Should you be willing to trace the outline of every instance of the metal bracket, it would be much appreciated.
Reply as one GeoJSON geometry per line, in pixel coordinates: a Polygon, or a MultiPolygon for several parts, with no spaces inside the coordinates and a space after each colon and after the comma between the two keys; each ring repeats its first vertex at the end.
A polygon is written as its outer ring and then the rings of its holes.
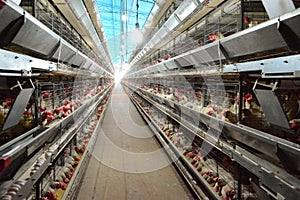
{"type": "MultiPolygon", "coordinates": [[[[22,90],[23,90],[22,84],[18,81],[17,80],[17,84],[11,87],[10,86],[10,90],[12,90],[17,87],[19,87],[21,91],[22,90]]],[[[33,89],[35,89],[35,87],[31,79],[29,79],[29,80],[31,84],[33,89]]],[[[25,83],[24,81],[23,83],[25,83]]]]}
{"type": "MultiPolygon", "coordinates": [[[[84,66],[87,62],[85,59],[79,66],[80,69],[83,69],[84,66]]],[[[92,65],[88,66],[91,67],[93,66],[93,62],[92,65]]]]}
{"type": "Polygon", "coordinates": [[[174,62],[178,68],[179,71],[182,67],[179,62],[175,59],[174,58],[174,62]]]}
{"type": "Polygon", "coordinates": [[[22,27],[25,23],[26,20],[25,15],[25,11],[24,14],[18,18],[9,23],[0,34],[0,47],[2,48],[10,44],[16,36],[22,27]]]}
{"type": "Polygon", "coordinates": [[[291,51],[299,51],[300,49],[300,39],[298,35],[287,25],[285,23],[280,21],[280,18],[278,18],[277,27],[277,29],[281,35],[288,47],[291,51]]]}
{"type": "Polygon", "coordinates": [[[297,171],[297,166],[299,166],[297,162],[296,162],[292,159],[290,158],[294,156],[293,154],[287,154],[287,152],[282,150],[277,144],[277,150],[276,155],[280,160],[282,164],[288,172],[292,173],[296,173],[297,171]]]}
{"type": "Polygon", "coordinates": [[[270,124],[283,128],[286,130],[290,129],[289,124],[289,123],[280,103],[274,91],[275,89],[276,91],[277,84],[276,82],[272,90],[255,89],[256,83],[253,89],[258,101],[261,106],[267,120],[270,124]]]}
{"type": "Polygon", "coordinates": [[[257,79],[254,84],[252,89],[254,92],[258,83],[258,80],[260,79],[257,79]]]}
{"type": "Polygon", "coordinates": [[[68,63],[68,65],[71,65],[72,61],[76,58],[77,54],[77,53],[78,52],[74,53],[70,56],[68,56],[70,57],[66,59],[66,63],[68,63]]]}
{"type": "Polygon", "coordinates": [[[53,57],[56,52],[61,46],[61,39],[59,39],[59,41],[51,50],[47,56],[46,54],[46,58],[49,59],[53,57]]]}
{"type": "Polygon", "coordinates": [[[23,90],[23,88],[19,81],[17,81],[17,83],[21,90],[23,90]]]}
{"type": "Polygon", "coordinates": [[[33,84],[30,79],[31,85],[32,83],[33,88],[23,88],[19,81],[17,81],[17,85],[15,87],[19,86],[21,90],[20,91],[18,95],[14,101],[13,105],[11,106],[7,116],[5,120],[4,126],[3,126],[2,130],[5,130],[10,128],[18,124],[23,114],[35,88],[33,84]]]}
{"type": "Polygon", "coordinates": [[[29,79],[29,80],[31,84],[33,89],[35,89],[35,86],[31,79],[29,79]]]}
{"type": "Polygon", "coordinates": [[[227,61],[231,62],[232,61],[228,53],[219,40],[219,48],[222,53],[223,54],[227,61]]]}
{"type": "Polygon", "coordinates": [[[277,89],[278,81],[277,79],[274,85],[273,84],[272,90],[274,93],[277,89]]]}

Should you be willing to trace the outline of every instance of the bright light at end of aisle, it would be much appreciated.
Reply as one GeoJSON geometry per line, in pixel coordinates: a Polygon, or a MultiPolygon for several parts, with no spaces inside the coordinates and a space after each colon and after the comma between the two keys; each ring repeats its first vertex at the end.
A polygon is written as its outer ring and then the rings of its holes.
{"type": "Polygon", "coordinates": [[[115,74],[115,79],[114,77],[115,84],[117,84],[121,81],[124,76],[126,72],[123,70],[119,71],[118,70],[115,74]]]}
{"type": "Polygon", "coordinates": [[[123,78],[127,72],[130,68],[130,65],[127,63],[125,63],[122,67],[118,67],[118,68],[115,74],[115,78],[114,79],[116,84],[120,82],[123,78]]]}
{"type": "Polygon", "coordinates": [[[130,65],[127,63],[126,62],[123,66],[123,69],[127,71],[128,70],[130,69],[130,65]]]}

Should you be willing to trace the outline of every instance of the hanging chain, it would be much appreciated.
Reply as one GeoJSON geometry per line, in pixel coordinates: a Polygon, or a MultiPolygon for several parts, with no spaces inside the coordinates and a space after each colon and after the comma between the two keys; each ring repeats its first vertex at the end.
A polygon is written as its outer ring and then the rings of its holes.
{"type": "Polygon", "coordinates": [[[136,6],[137,10],[136,17],[136,28],[139,28],[138,17],[138,13],[139,5],[138,0],[137,1],[136,6]]]}

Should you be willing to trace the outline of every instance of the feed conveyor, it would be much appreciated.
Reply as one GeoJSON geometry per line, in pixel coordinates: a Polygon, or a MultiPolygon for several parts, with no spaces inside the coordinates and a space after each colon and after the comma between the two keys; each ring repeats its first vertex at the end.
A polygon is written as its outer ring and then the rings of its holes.
{"type": "MultiPolygon", "coordinates": [[[[297,26],[300,16],[300,9],[297,9],[292,12],[259,24],[251,28],[246,29],[213,42],[189,51],[154,65],[136,71],[128,74],[129,78],[147,76],[153,74],[162,74],[168,71],[176,74],[176,70],[184,70],[185,67],[193,67],[189,69],[189,73],[198,73],[202,71],[215,70],[223,73],[223,66],[224,68],[224,72],[238,72],[232,69],[238,61],[247,58],[247,60],[261,60],[261,56],[272,56],[272,51],[276,52],[277,56],[286,53],[297,52],[300,45],[297,43],[300,32],[299,27],[297,26]],[[272,37],[265,37],[268,35],[272,35],[272,37]],[[269,52],[269,54],[264,55],[265,52],[269,52]]],[[[261,70],[264,66],[256,66],[256,70],[261,70]]],[[[272,73],[276,74],[279,69],[275,68],[272,73]]],[[[244,73],[247,70],[243,70],[244,73]]]]}
{"type": "Polygon", "coordinates": [[[2,6],[0,12],[0,18],[5,19],[0,26],[1,38],[2,43],[0,46],[2,48],[12,44],[17,45],[31,51],[38,53],[42,58],[47,59],[52,59],[61,63],[65,63],[79,67],[82,69],[86,69],[91,71],[95,71],[100,74],[106,75],[111,77],[113,75],[88,57],[60,36],[54,32],[41,22],[37,19],[28,13],[21,7],[12,2],[13,1],[7,0],[9,1],[1,1],[2,6]]]}

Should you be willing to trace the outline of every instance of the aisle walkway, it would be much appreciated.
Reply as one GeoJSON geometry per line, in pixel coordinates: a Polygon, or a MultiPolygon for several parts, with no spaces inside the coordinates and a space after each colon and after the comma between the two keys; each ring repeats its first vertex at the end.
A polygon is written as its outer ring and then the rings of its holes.
{"type": "Polygon", "coordinates": [[[122,200],[151,199],[155,200],[178,199],[192,199],[191,195],[171,164],[152,134],[152,133],[120,85],[118,85],[114,90],[112,97],[107,109],[99,135],[82,183],[77,200],[106,200],[110,199],[115,200],[122,200]]]}

